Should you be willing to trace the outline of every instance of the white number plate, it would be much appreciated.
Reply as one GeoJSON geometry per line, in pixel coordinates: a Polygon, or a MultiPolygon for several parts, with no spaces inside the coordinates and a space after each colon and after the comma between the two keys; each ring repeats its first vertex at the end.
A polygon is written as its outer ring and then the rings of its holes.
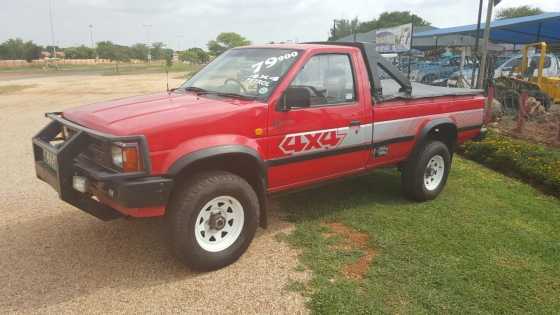
{"type": "Polygon", "coordinates": [[[52,169],[56,171],[57,171],[58,167],[57,158],[55,154],[49,151],[45,150],[43,150],[43,161],[52,169]]]}

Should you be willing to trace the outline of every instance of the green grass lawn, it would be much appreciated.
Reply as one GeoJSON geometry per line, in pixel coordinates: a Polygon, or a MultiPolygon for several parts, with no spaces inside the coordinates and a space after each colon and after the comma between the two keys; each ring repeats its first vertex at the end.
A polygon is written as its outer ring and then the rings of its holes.
{"type": "Polygon", "coordinates": [[[291,283],[288,289],[301,291],[310,297],[309,307],[316,313],[377,313],[420,314],[448,313],[459,314],[508,314],[515,313],[560,314],[560,202],[556,199],[542,194],[529,186],[456,156],[447,187],[436,200],[424,203],[413,203],[402,198],[400,191],[400,173],[392,170],[383,170],[367,176],[351,179],[315,189],[280,197],[276,200],[296,224],[296,229],[286,240],[302,250],[301,263],[313,272],[313,279],[305,285],[291,283]],[[329,229],[320,223],[339,221],[369,235],[369,244],[377,253],[363,280],[348,280],[341,272],[344,266],[359,258],[359,252],[331,246],[337,238],[325,238],[323,234],[329,229]]]}

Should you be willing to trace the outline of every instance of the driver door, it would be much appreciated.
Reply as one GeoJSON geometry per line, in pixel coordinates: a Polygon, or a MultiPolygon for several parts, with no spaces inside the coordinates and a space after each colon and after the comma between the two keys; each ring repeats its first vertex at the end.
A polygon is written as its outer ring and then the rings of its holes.
{"type": "Polygon", "coordinates": [[[269,109],[269,154],[271,159],[269,163],[269,187],[271,191],[279,190],[323,180],[358,171],[365,167],[372,134],[371,124],[368,124],[368,112],[364,102],[359,102],[355,66],[356,56],[345,53],[330,53],[310,56],[283,94],[279,102],[284,102],[289,108],[282,111],[278,107],[269,109]]]}

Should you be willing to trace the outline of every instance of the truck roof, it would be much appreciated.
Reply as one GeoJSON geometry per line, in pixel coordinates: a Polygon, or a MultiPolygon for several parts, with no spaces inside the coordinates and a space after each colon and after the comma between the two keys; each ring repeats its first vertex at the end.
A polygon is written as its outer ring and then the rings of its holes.
{"type": "Polygon", "coordinates": [[[290,49],[303,50],[316,49],[326,49],[334,47],[341,48],[349,48],[349,46],[345,45],[319,44],[321,43],[283,43],[281,44],[271,44],[253,45],[237,47],[238,48],[267,48],[290,49]]]}

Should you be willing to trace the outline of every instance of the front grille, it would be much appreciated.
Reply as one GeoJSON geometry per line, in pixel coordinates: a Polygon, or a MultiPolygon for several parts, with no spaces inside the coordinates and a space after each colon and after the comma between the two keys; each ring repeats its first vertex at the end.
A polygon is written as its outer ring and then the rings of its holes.
{"type": "Polygon", "coordinates": [[[95,138],[91,138],[91,144],[89,144],[85,153],[84,154],[87,159],[100,166],[107,169],[116,170],[112,162],[111,151],[111,146],[110,142],[100,140],[95,138]]]}

